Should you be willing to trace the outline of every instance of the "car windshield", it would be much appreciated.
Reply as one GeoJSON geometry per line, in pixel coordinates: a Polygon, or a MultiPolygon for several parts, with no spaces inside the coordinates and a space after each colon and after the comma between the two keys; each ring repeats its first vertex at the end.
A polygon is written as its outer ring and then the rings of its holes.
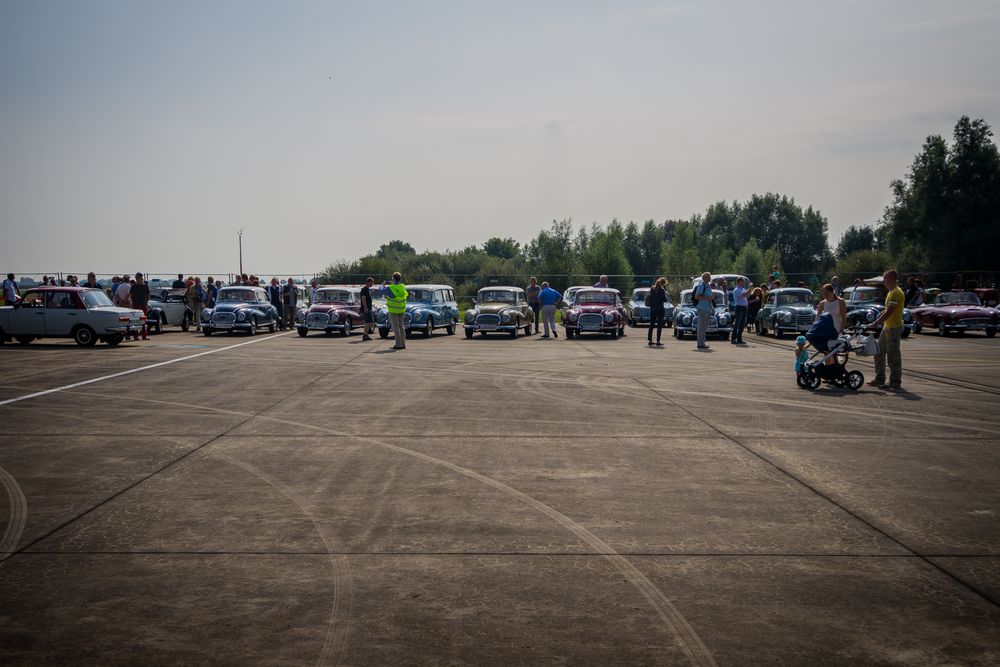
{"type": "Polygon", "coordinates": [[[936,302],[937,304],[958,305],[972,305],[979,306],[981,303],[977,295],[970,292],[959,292],[957,293],[943,293],[939,295],[936,302]]]}
{"type": "Polygon", "coordinates": [[[255,293],[253,290],[234,288],[225,288],[218,293],[217,302],[250,302],[256,300],[255,293]]]}
{"type": "Polygon", "coordinates": [[[351,301],[351,294],[348,290],[330,289],[321,289],[316,292],[314,303],[346,303],[351,301]]]}
{"type": "Polygon", "coordinates": [[[881,301],[885,299],[886,291],[882,288],[873,288],[875,289],[855,290],[852,296],[852,301],[861,301],[865,302],[870,301],[881,301]]]}
{"type": "Polygon", "coordinates": [[[509,290],[483,290],[479,292],[478,303],[495,303],[497,302],[514,304],[516,300],[514,291],[509,290]]]}
{"type": "Polygon", "coordinates": [[[615,304],[615,296],[613,292],[597,291],[580,291],[575,296],[575,303],[580,304],[615,304]]]}
{"type": "Polygon", "coordinates": [[[83,300],[87,307],[90,308],[113,305],[109,298],[103,291],[93,290],[95,291],[86,291],[82,293],[83,300]]]}
{"type": "Polygon", "coordinates": [[[650,289],[644,289],[642,290],[635,290],[632,295],[632,302],[644,302],[646,296],[650,293],[650,289]]]}
{"type": "Polygon", "coordinates": [[[407,300],[414,302],[429,302],[432,298],[432,290],[424,289],[415,289],[407,288],[408,295],[407,300]]]}
{"type": "Polygon", "coordinates": [[[777,299],[777,306],[811,307],[812,306],[810,295],[804,292],[780,294],[777,299]]]}
{"type": "MultiPolygon", "coordinates": [[[[693,290],[686,290],[681,293],[681,303],[691,306],[696,306],[693,297],[693,290]]],[[[725,304],[725,299],[723,293],[717,290],[713,290],[713,306],[717,308],[723,307],[725,304]]]]}

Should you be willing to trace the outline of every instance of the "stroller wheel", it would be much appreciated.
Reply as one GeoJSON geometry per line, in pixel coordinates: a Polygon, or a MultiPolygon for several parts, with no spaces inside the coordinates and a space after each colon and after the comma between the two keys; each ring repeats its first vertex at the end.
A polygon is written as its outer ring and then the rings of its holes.
{"type": "Polygon", "coordinates": [[[864,383],[864,375],[859,371],[853,370],[848,373],[846,381],[847,386],[851,391],[856,391],[862,387],[864,383]]]}
{"type": "Polygon", "coordinates": [[[814,390],[820,388],[822,380],[820,376],[813,371],[809,373],[807,377],[808,387],[809,388],[814,390]]]}
{"type": "Polygon", "coordinates": [[[796,382],[799,387],[803,389],[808,389],[810,385],[806,372],[800,372],[796,374],[796,382]]]}

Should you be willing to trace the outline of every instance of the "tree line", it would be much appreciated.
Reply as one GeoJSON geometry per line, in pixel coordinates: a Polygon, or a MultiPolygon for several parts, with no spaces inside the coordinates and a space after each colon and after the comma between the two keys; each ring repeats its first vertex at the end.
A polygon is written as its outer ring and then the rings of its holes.
{"type": "Polygon", "coordinates": [[[828,244],[828,219],[814,206],[801,206],[790,196],[775,193],[755,194],[745,201],[719,201],[687,219],[622,223],[615,218],[606,225],[575,226],[571,219],[557,220],[524,245],[512,238],[493,237],[481,244],[455,250],[418,252],[406,241],[394,240],[380,246],[377,251],[356,260],[335,262],[322,271],[322,279],[331,282],[356,282],[369,275],[379,278],[399,269],[410,280],[454,284],[460,296],[470,296],[481,286],[506,282],[518,284],[532,274],[551,281],[558,290],[605,273],[611,285],[626,292],[660,275],[673,276],[675,290],[701,271],[741,273],[761,283],[774,266],[793,279],[815,287],[836,272],[843,282],[875,274],[890,266],[927,276],[967,270],[996,270],[1000,236],[1000,156],[986,121],[962,117],[955,126],[951,146],[939,135],[929,136],[904,178],[891,182],[892,201],[875,225],[851,225],[833,250],[828,244]]]}

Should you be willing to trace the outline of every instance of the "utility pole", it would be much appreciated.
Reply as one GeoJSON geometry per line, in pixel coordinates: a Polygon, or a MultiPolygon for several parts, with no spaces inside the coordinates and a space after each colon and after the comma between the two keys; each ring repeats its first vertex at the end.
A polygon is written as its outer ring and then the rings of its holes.
{"type": "Polygon", "coordinates": [[[243,269],[242,246],[242,239],[243,231],[242,227],[238,232],[239,252],[239,264],[240,274],[243,275],[243,269]]]}

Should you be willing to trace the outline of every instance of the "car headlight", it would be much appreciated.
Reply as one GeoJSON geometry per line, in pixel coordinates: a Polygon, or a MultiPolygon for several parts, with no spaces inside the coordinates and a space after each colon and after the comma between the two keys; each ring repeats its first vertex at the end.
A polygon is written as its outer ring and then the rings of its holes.
{"type": "Polygon", "coordinates": [[[867,322],[874,322],[877,318],[878,316],[875,310],[868,310],[866,314],[866,318],[867,322]]]}
{"type": "Polygon", "coordinates": [[[212,311],[206,308],[202,311],[201,316],[201,320],[204,322],[211,321],[212,311]]]}
{"type": "Polygon", "coordinates": [[[476,317],[476,313],[472,310],[467,310],[466,313],[465,318],[466,322],[470,323],[474,322],[476,317]]]}
{"type": "Polygon", "coordinates": [[[412,320],[415,321],[420,321],[423,317],[423,313],[420,311],[416,311],[412,313],[412,320]]]}
{"type": "Polygon", "coordinates": [[[692,317],[688,312],[681,317],[682,324],[686,326],[691,324],[692,320],[692,317]]]}
{"type": "Polygon", "coordinates": [[[791,313],[789,312],[782,312],[781,317],[782,321],[786,323],[790,323],[791,322],[793,318],[791,313]]]}
{"type": "Polygon", "coordinates": [[[727,313],[723,313],[723,314],[719,316],[719,323],[722,324],[727,324],[729,319],[729,314],[727,313]]]}
{"type": "Polygon", "coordinates": [[[387,318],[387,314],[385,310],[378,310],[376,316],[377,321],[381,322],[385,322],[387,318]]]}
{"type": "Polygon", "coordinates": [[[508,312],[504,312],[501,316],[501,321],[505,323],[509,323],[511,321],[511,317],[509,313],[508,312]]]}
{"type": "Polygon", "coordinates": [[[241,322],[246,320],[246,313],[242,310],[237,312],[236,320],[241,321],[241,322]]]}
{"type": "Polygon", "coordinates": [[[567,314],[566,319],[571,322],[576,321],[578,317],[578,313],[575,311],[570,310],[567,314]]]}
{"type": "Polygon", "coordinates": [[[608,311],[604,313],[604,320],[609,323],[613,321],[614,317],[613,313],[609,311],[608,311]]]}
{"type": "Polygon", "coordinates": [[[904,322],[910,322],[912,319],[912,315],[910,311],[905,309],[903,313],[903,318],[904,322]]]}

